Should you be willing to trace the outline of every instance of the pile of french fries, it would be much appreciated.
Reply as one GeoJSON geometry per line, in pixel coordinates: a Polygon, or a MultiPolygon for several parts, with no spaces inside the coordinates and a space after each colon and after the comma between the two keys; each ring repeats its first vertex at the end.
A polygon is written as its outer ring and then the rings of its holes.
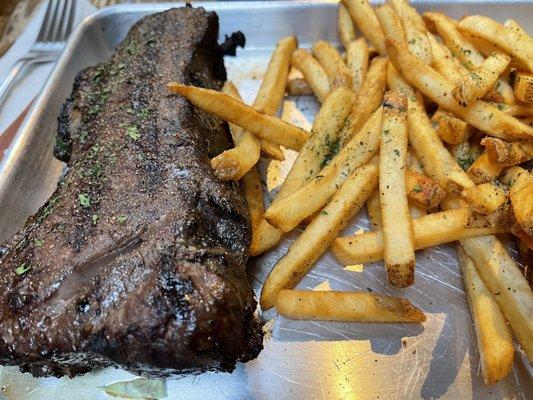
{"type": "Polygon", "coordinates": [[[467,16],[458,21],[438,12],[419,13],[405,0],[392,0],[375,8],[365,0],[341,0],[338,17],[338,34],[345,51],[341,53],[330,43],[320,40],[308,50],[299,48],[295,37],[286,37],[277,44],[253,106],[245,106],[231,82],[221,92],[172,83],[167,86],[174,93],[182,95],[199,108],[229,122],[235,146],[212,159],[213,172],[223,181],[242,180],[253,229],[250,254],[255,256],[275,246],[284,234],[302,225],[304,229],[269,274],[262,289],[260,301],[263,310],[273,307],[289,318],[374,322],[424,322],[425,314],[407,300],[363,292],[305,291],[293,289],[318,259],[329,247],[343,266],[384,260],[389,284],[398,287],[413,285],[415,278],[415,251],[439,244],[458,241],[458,257],[477,338],[483,378],[488,385],[505,377],[512,367],[514,354],[512,332],[531,363],[533,354],[533,294],[522,272],[495,235],[511,233],[528,257],[533,247],[533,175],[523,165],[533,159],[533,40],[513,19],[501,23],[480,15],[467,16]],[[260,179],[255,165],[261,156],[282,160],[281,146],[300,152],[274,199],[265,211],[260,179]],[[293,96],[314,94],[322,105],[309,133],[275,116],[286,92],[293,96]],[[347,237],[337,237],[365,203],[373,230],[347,237]],[[290,68],[300,71],[301,77],[288,81],[290,68]],[[357,37],[356,26],[363,36],[357,37]]]}

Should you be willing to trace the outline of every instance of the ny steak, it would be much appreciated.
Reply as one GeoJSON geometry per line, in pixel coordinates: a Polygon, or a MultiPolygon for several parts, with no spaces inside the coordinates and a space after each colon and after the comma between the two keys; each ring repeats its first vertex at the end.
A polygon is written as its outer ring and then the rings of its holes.
{"type": "Polygon", "coordinates": [[[218,21],[217,15],[198,8],[184,7],[145,17],[134,26],[109,61],[82,71],[75,80],[73,91],[61,110],[55,154],[69,166],[51,199],[26,223],[24,228],[4,244],[0,253],[0,363],[14,365],[37,376],[71,376],[88,372],[97,367],[116,366],[147,376],[162,376],[210,370],[231,371],[237,362],[255,358],[262,347],[261,327],[254,315],[256,304],[245,272],[250,238],[250,228],[245,201],[237,184],[218,182],[210,167],[209,159],[229,147],[230,141],[226,123],[193,108],[185,99],[167,93],[166,84],[172,80],[218,90],[226,77],[221,48],[217,45],[218,21]]]}

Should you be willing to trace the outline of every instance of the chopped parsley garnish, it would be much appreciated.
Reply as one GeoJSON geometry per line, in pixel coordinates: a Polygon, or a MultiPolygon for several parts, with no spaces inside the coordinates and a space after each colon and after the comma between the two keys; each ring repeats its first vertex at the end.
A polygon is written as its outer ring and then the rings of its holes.
{"type": "Polygon", "coordinates": [[[90,197],[84,194],[79,194],[78,198],[79,198],[80,205],[87,208],[88,206],[89,208],[91,204],[90,197]]]}
{"type": "Polygon", "coordinates": [[[117,223],[122,224],[124,224],[126,222],[127,218],[127,216],[123,215],[119,215],[116,220],[117,220],[117,223]]]}
{"type": "Polygon", "coordinates": [[[99,219],[99,216],[97,214],[93,214],[91,217],[92,224],[95,225],[96,225],[99,219]]]}
{"type": "Polygon", "coordinates": [[[27,263],[23,263],[15,269],[15,273],[20,276],[24,274],[32,267],[26,264],[27,263]]]}
{"type": "Polygon", "coordinates": [[[320,214],[323,215],[329,215],[327,211],[323,210],[323,212],[322,210],[320,214]]]}
{"type": "Polygon", "coordinates": [[[422,191],[422,187],[421,186],[417,184],[417,185],[414,186],[412,190],[414,192],[420,192],[422,191]]]}
{"type": "Polygon", "coordinates": [[[35,238],[34,241],[35,246],[38,247],[42,247],[43,245],[43,241],[37,238],[35,238]]]}
{"type": "Polygon", "coordinates": [[[132,140],[136,141],[140,138],[140,134],[137,127],[135,126],[131,126],[126,129],[126,133],[132,140]]]}

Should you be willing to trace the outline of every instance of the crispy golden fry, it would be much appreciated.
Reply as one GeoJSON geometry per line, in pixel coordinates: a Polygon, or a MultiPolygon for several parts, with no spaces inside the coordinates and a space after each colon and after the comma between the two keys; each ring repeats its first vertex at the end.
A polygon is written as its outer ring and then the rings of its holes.
{"type": "Polygon", "coordinates": [[[463,105],[467,106],[480,99],[494,86],[500,76],[507,68],[511,59],[505,53],[492,53],[480,66],[476,67],[463,77],[458,85],[452,93],[456,100],[463,105]]]}
{"type": "MultiPolygon", "coordinates": [[[[275,115],[283,100],[284,95],[293,52],[298,46],[297,39],[293,36],[288,36],[281,39],[278,43],[273,53],[257,95],[252,107],[258,111],[270,115],[275,115]]],[[[264,139],[261,139],[261,153],[271,159],[283,160],[284,156],[279,146],[264,139]]]]}
{"type": "Polygon", "coordinates": [[[366,200],[375,189],[377,185],[378,175],[377,167],[371,163],[359,168],[350,175],[335,194],[331,200],[306,228],[302,234],[292,243],[286,255],[279,260],[267,278],[261,292],[260,302],[263,310],[270,308],[274,305],[280,290],[293,288],[319,257],[323,254],[349,221],[352,216],[362,207],[366,200]]]}
{"type": "MultiPolygon", "coordinates": [[[[423,14],[426,21],[435,24],[437,31],[451,51],[469,70],[471,70],[482,65],[485,59],[481,53],[476,48],[472,42],[457,29],[457,22],[445,15],[440,13],[429,12],[423,14]]],[[[491,100],[512,104],[515,100],[514,95],[510,86],[505,80],[499,79],[490,96],[491,100]]],[[[495,49],[487,55],[496,52],[501,53],[501,50],[495,49]]]]}
{"type": "Polygon", "coordinates": [[[367,209],[367,213],[370,220],[372,226],[372,230],[382,230],[381,207],[379,197],[379,192],[377,191],[371,195],[367,201],[366,205],[367,209]]]}
{"type": "Polygon", "coordinates": [[[307,82],[304,78],[293,78],[288,81],[286,89],[287,94],[291,96],[295,96],[314,95],[313,91],[307,82]]]}
{"type": "Polygon", "coordinates": [[[256,256],[267,250],[271,249],[273,247],[281,240],[282,236],[282,231],[274,227],[268,223],[265,219],[261,219],[260,223],[253,229],[252,240],[249,250],[250,256],[256,256]]]}
{"type": "Polygon", "coordinates": [[[533,74],[529,73],[521,72],[516,72],[514,79],[514,92],[517,99],[521,101],[529,103],[533,103],[533,74]]]}
{"type": "Polygon", "coordinates": [[[500,103],[491,103],[501,111],[509,115],[514,116],[526,117],[533,116],[533,104],[523,103],[511,104],[511,105],[500,103]]]}
{"type": "Polygon", "coordinates": [[[484,214],[488,214],[493,212],[506,202],[507,196],[504,190],[500,187],[493,183],[484,183],[474,187],[463,190],[461,196],[470,206],[475,211],[484,214]]]}
{"type": "MultiPolygon", "coordinates": [[[[467,38],[471,44],[485,57],[487,57],[491,54],[495,52],[501,52],[501,49],[500,49],[492,43],[482,39],[475,37],[471,36],[467,38]]],[[[510,65],[512,68],[516,68],[522,71],[528,70],[526,66],[518,60],[511,56],[511,60],[510,65]]],[[[510,101],[506,101],[507,103],[512,104],[510,101]]]]}
{"type": "Polygon", "coordinates": [[[320,102],[324,102],[328,96],[330,91],[330,87],[328,77],[322,66],[318,62],[308,51],[302,49],[298,49],[293,52],[291,63],[294,67],[301,71],[306,81],[312,89],[315,95],[320,102]]]}
{"type": "Polygon", "coordinates": [[[314,57],[321,65],[329,79],[330,87],[332,90],[339,87],[351,88],[352,82],[351,73],[338,52],[331,44],[325,41],[319,41],[314,44],[313,45],[311,50],[314,57]]]}
{"type": "MultiPolygon", "coordinates": [[[[494,232],[495,229],[490,230],[477,228],[465,229],[468,223],[470,215],[470,211],[467,207],[458,209],[434,213],[412,220],[414,235],[414,248],[418,250],[444,243],[452,242],[461,238],[479,234],[486,234],[486,232],[494,232]]],[[[373,262],[383,260],[384,254],[384,250],[383,231],[378,230],[371,232],[366,232],[362,234],[346,237],[338,237],[333,243],[331,248],[336,258],[344,265],[373,262]]]]}
{"type": "Polygon", "coordinates": [[[293,52],[297,49],[298,44],[296,38],[292,36],[288,36],[279,41],[273,53],[266,71],[261,85],[255,100],[253,104],[253,108],[268,115],[275,115],[282,102],[284,95],[293,52]]]}
{"type": "Polygon", "coordinates": [[[410,6],[408,1],[402,0],[392,0],[391,3],[394,10],[398,16],[404,29],[408,45],[409,51],[427,65],[431,65],[432,59],[431,47],[427,36],[428,32],[424,22],[422,18],[414,8],[410,6]]]}
{"type": "Polygon", "coordinates": [[[355,169],[366,163],[378,152],[380,141],[382,108],[378,108],[361,130],[334,158],[328,165],[324,167],[316,177],[301,188],[270,206],[265,215],[268,221],[273,225],[280,228],[285,232],[290,231],[306,218],[321,210],[338,188],[355,169]]]}
{"type": "Polygon", "coordinates": [[[504,22],[504,26],[514,31],[518,34],[527,38],[531,38],[527,33],[520,25],[516,20],[512,19],[508,19],[504,22]]]}
{"type": "Polygon", "coordinates": [[[482,101],[477,101],[469,107],[463,107],[451,96],[454,86],[434,70],[422,63],[394,41],[387,38],[386,42],[389,50],[389,58],[396,69],[403,75],[406,80],[439,105],[452,112],[473,126],[489,134],[504,139],[515,138],[531,138],[533,134],[533,129],[516,119],[502,112],[496,108],[482,101]]]}
{"type": "MultiPolygon", "coordinates": [[[[402,77],[397,71],[391,63],[389,62],[387,66],[387,74],[386,76],[387,86],[389,90],[393,90],[401,92],[408,96],[413,97],[417,96],[414,90],[402,77]]],[[[421,95],[419,99],[420,101],[421,95]]]]}
{"type": "Polygon", "coordinates": [[[428,176],[436,180],[442,188],[449,192],[459,193],[462,189],[474,186],[474,185],[468,176],[461,168],[446,149],[434,131],[428,117],[419,102],[409,97],[408,100],[408,126],[409,142],[418,159],[422,164],[424,170],[428,176]]]}
{"type": "Polygon", "coordinates": [[[347,10],[343,4],[339,4],[338,19],[338,31],[340,40],[346,50],[347,50],[352,42],[356,40],[356,36],[355,29],[353,22],[347,10]]]}
{"type": "Polygon", "coordinates": [[[345,145],[361,128],[367,121],[371,115],[381,104],[386,87],[387,58],[375,58],[371,61],[370,66],[351,112],[350,120],[341,134],[341,146],[345,145]]]}
{"type": "Polygon", "coordinates": [[[223,93],[213,90],[188,86],[174,82],[167,85],[168,89],[173,93],[182,95],[197,107],[207,112],[213,113],[220,118],[239,126],[249,131],[257,136],[271,141],[277,144],[283,145],[294,150],[299,150],[306,141],[308,136],[307,132],[278,118],[267,115],[259,112],[239,101],[223,93]]]}
{"type": "Polygon", "coordinates": [[[468,70],[454,57],[449,49],[437,40],[435,38],[432,34],[428,34],[428,39],[430,43],[432,54],[432,67],[439,73],[454,84],[458,84],[461,80],[463,76],[467,74],[468,70]]]}
{"type": "Polygon", "coordinates": [[[386,38],[392,38],[397,42],[402,44],[407,45],[407,41],[404,29],[401,21],[391,5],[387,3],[375,8],[375,13],[382,30],[386,38]]]}
{"type": "Polygon", "coordinates": [[[302,187],[306,182],[314,178],[319,172],[325,164],[335,156],[338,149],[338,135],[344,123],[350,112],[354,99],[353,93],[349,90],[343,87],[339,87],[333,91],[323,104],[314,122],[309,139],[305,143],[271,205],[272,206],[302,187]]]}
{"type": "Polygon", "coordinates": [[[506,377],[513,366],[514,350],[511,333],[506,321],[492,295],[479,276],[472,260],[459,245],[458,252],[459,263],[462,271],[464,285],[476,334],[482,374],[485,384],[490,385],[506,377]]]}
{"type": "Polygon", "coordinates": [[[530,37],[525,37],[519,33],[495,21],[488,17],[477,15],[464,17],[457,25],[458,29],[465,33],[488,41],[494,44],[527,66],[530,72],[533,72],[533,41],[530,37]]]}
{"type": "Polygon", "coordinates": [[[493,295],[503,314],[509,323],[518,341],[531,363],[533,359],[533,318],[533,293],[526,279],[512,258],[501,243],[492,235],[462,239],[460,242],[468,256],[472,258],[476,269],[481,279],[493,295]]]}
{"type": "Polygon", "coordinates": [[[387,270],[387,277],[390,284],[399,287],[405,287],[411,285],[414,281],[414,266],[415,260],[413,240],[413,230],[407,202],[406,179],[406,163],[408,142],[407,133],[407,103],[405,94],[398,92],[387,92],[384,99],[382,131],[380,147],[379,168],[379,188],[384,238],[385,266],[387,270]]]}
{"type": "Polygon", "coordinates": [[[516,220],[520,226],[529,236],[533,236],[533,176],[526,170],[517,166],[512,166],[514,167],[507,168],[502,178],[502,182],[509,186],[509,195],[516,220]]]}
{"type": "MultiPolygon", "coordinates": [[[[428,214],[425,208],[414,205],[413,197],[418,195],[424,190],[420,190],[422,187],[413,186],[410,190],[409,187],[409,183],[406,184],[408,194],[409,202],[408,206],[411,219],[419,218],[428,214]]],[[[410,150],[407,157],[407,167],[408,165],[407,178],[414,172],[413,176],[414,175],[422,175],[425,181],[427,178],[433,184],[438,186],[438,184],[429,178],[426,177],[422,168],[419,162],[410,150]]],[[[423,198],[421,199],[427,204],[427,199],[423,198]]],[[[441,190],[444,197],[444,192],[439,186],[439,190],[441,190]]],[[[429,189],[427,193],[432,193],[429,189]]],[[[441,199],[437,200],[440,202],[441,199]]],[[[406,179],[409,181],[409,178],[406,179]]]]}
{"type": "MultiPolygon", "coordinates": [[[[257,163],[260,155],[261,146],[258,138],[252,134],[232,124],[230,128],[235,147],[223,152],[211,160],[211,165],[217,178],[223,181],[238,180],[257,163]]],[[[223,92],[241,101],[242,101],[237,89],[231,82],[226,82],[223,88],[223,92]]]]}
{"type": "Polygon", "coordinates": [[[318,291],[282,290],[278,295],[275,305],[277,310],[280,314],[292,319],[363,322],[385,323],[394,322],[424,322],[426,318],[423,312],[414,306],[406,299],[385,296],[362,292],[318,291]]]}
{"type": "Polygon", "coordinates": [[[367,44],[364,38],[359,38],[351,43],[347,49],[347,64],[352,76],[352,88],[355,95],[357,96],[362,86],[368,70],[369,64],[369,52],[367,44]]]}
{"type": "Polygon", "coordinates": [[[510,166],[517,165],[530,160],[533,159],[533,141],[528,141],[506,142],[496,138],[486,137],[481,140],[481,145],[485,147],[490,163],[499,165],[500,166],[510,166]]]}
{"type": "Polygon", "coordinates": [[[385,39],[382,31],[373,9],[367,0],[342,0],[343,5],[346,7],[352,19],[362,33],[378,52],[381,56],[385,56],[387,52],[385,46],[384,41],[385,39]]]}
{"type": "Polygon", "coordinates": [[[458,118],[453,114],[439,109],[432,117],[431,120],[432,124],[441,140],[450,144],[458,144],[467,141],[474,131],[473,128],[464,121],[458,118]]]}
{"type": "Polygon", "coordinates": [[[424,175],[409,169],[406,171],[406,190],[409,202],[420,208],[428,210],[435,208],[439,205],[445,194],[444,190],[432,179],[424,175]]]}
{"type": "Polygon", "coordinates": [[[281,149],[279,145],[273,143],[267,140],[261,140],[261,154],[265,157],[274,160],[278,160],[282,161],[286,158],[285,157],[283,150],[281,149]]]}
{"type": "Polygon", "coordinates": [[[264,213],[263,195],[259,175],[256,168],[254,167],[244,175],[242,179],[244,191],[244,195],[247,202],[248,210],[250,217],[250,221],[252,228],[252,239],[249,251],[251,256],[255,256],[277,244],[281,238],[283,232],[271,226],[263,217],[264,213]]]}
{"type": "Polygon", "coordinates": [[[477,158],[474,162],[467,170],[467,174],[473,182],[477,185],[484,183],[489,182],[497,178],[503,169],[503,167],[497,164],[492,163],[489,159],[485,150],[481,156],[477,158]]]}

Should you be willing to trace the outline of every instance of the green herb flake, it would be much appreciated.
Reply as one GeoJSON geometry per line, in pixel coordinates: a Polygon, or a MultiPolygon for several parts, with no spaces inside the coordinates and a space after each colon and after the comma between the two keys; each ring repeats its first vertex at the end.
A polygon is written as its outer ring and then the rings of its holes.
{"type": "Polygon", "coordinates": [[[27,265],[26,263],[22,263],[22,264],[18,266],[15,270],[15,273],[20,276],[24,274],[30,269],[31,269],[31,266],[27,265]]]}
{"type": "Polygon", "coordinates": [[[126,129],[126,133],[132,140],[136,141],[140,138],[140,134],[137,127],[135,126],[131,126],[126,129]]]}
{"type": "Polygon", "coordinates": [[[94,213],[91,217],[92,224],[95,225],[96,225],[99,219],[99,215],[95,214],[94,213]]]}
{"type": "Polygon", "coordinates": [[[414,192],[422,192],[422,188],[421,186],[417,184],[417,185],[414,186],[412,190],[414,192]]]}
{"type": "Polygon", "coordinates": [[[91,204],[90,197],[84,194],[79,194],[78,198],[79,198],[80,205],[86,208],[90,207],[91,204]]]}
{"type": "Polygon", "coordinates": [[[329,215],[327,211],[323,210],[323,212],[322,210],[320,214],[323,215],[329,215]]]}
{"type": "Polygon", "coordinates": [[[35,238],[34,241],[34,245],[37,247],[42,247],[43,245],[43,241],[37,238],[35,238]]]}
{"type": "Polygon", "coordinates": [[[394,149],[394,152],[398,158],[400,155],[400,153],[398,149],[394,149]]]}
{"type": "Polygon", "coordinates": [[[119,215],[116,220],[118,224],[124,224],[127,220],[127,216],[123,215],[119,215]]]}

